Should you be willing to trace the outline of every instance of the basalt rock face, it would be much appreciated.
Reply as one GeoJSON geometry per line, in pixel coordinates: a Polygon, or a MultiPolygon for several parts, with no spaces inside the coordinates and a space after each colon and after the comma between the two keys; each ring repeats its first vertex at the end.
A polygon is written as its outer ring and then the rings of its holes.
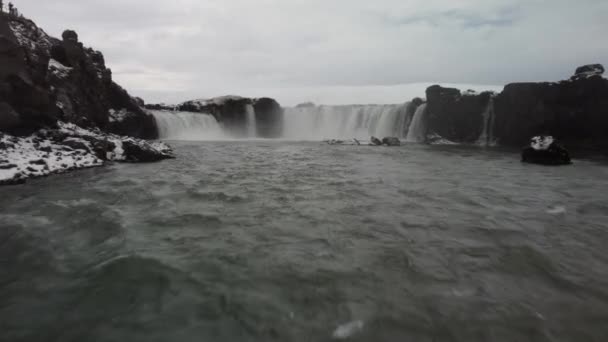
{"type": "Polygon", "coordinates": [[[48,90],[49,86],[45,79],[46,69],[43,65],[48,64],[48,58],[43,51],[50,45],[50,41],[46,40],[27,49],[22,46],[27,40],[23,35],[16,35],[13,31],[20,32],[28,32],[35,38],[45,33],[36,28],[31,22],[24,20],[10,20],[8,15],[0,13],[0,131],[8,131],[16,133],[25,133],[36,130],[42,127],[53,125],[59,112],[54,103],[52,96],[48,90]],[[27,31],[23,28],[28,27],[32,28],[27,31]]]}
{"type": "Polygon", "coordinates": [[[608,147],[608,80],[597,76],[556,83],[517,83],[507,85],[501,94],[495,98],[495,134],[499,142],[504,145],[520,146],[526,143],[530,136],[541,135],[552,135],[568,146],[573,146],[596,149],[608,147]]]}
{"type": "Polygon", "coordinates": [[[153,117],[143,110],[135,99],[112,80],[111,70],[106,68],[104,57],[100,52],[85,47],[79,42],[77,33],[69,30],[65,31],[61,40],[49,36],[30,20],[2,14],[0,18],[0,131],[20,135],[29,134],[41,128],[55,126],[57,121],[71,122],[83,127],[97,128],[115,133],[142,138],[156,138],[158,134],[153,117]],[[118,112],[126,112],[119,122],[110,116],[111,111],[118,112]]]}
{"type": "Polygon", "coordinates": [[[260,99],[255,99],[253,104],[256,116],[257,136],[264,138],[277,138],[282,136],[283,120],[284,110],[276,100],[269,98],[258,98],[260,99]]]}
{"type": "Polygon", "coordinates": [[[446,88],[437,85],[429,87],[426,91],[427,101],[427,112],[426,116],[428,133],[438,135],[453,142],[472,143],[476,142],[482,133],[484,122],[484,114],[487,110],[492,96],[492,92],[486,92],[479,94],[471,92],[461,93],[460,89],[446,88]]]}
{"type": "Polygon", "coordinates": [[[477,143],[483,137],[505,146],[520,147],[526,144],[531,136],[546,135],[553,136],[565,145],[570,147],[608,151],[608,80],[602,77],[603,69],[602,65],[590,65],[578,68],[576,74],[569,80],[553,83],[515,83],[507,85],[499,95],[488,92],[477,94],[470,92],[461,93],[459,90],[434,86],[427,88],[427,135],[435,135],[453,142],[464,143],[477,143]]]}

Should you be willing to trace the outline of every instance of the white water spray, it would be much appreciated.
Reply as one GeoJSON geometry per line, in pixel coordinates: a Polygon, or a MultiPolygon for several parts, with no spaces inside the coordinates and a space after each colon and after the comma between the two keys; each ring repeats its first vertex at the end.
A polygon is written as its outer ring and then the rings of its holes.
{"type": "Polygon", "coordinates": [[[353,139],[351,138],[367,139],[371,136],[384,137],[392,136],[403,137],[408,128],[404,126],[407,121],[407,104],[403,105],[355,105],[333,106],[314,106],[285,109],[283,138],[293,140],[353,139]]]}
{"type": "Polygon", "coordinates": [[[477,144],[483,146],[495,146],[496,142],[494,136],[495,115],[494,104],[494,98],[490,97],[487,107],[483,115],[484,121],[481,135],[478,139],[477,144]]]}
{"type": "Polygon", "coordinates": [[[257,135],[256,114],[253,105],[249,104],[246,107],[246,119],[247,137],[250,138],[255,138],[257,135]]]}
{"type": "Polygon", "coordinates": [[[199,113],[183,112],[157,111],[150,111],[155,117],[159,132],[159,138],[166,140],[222,140],[228,138],[216,120],[212,115],[199,113]]]}
{"type": "Polygon", "coordinates": [[[406,139],[407,142],[413,142],[418,143],[426,141],[426,125],[424,119],[426,112],[426,104],[421,104],[417,109],[412,120],[406,139]]]}

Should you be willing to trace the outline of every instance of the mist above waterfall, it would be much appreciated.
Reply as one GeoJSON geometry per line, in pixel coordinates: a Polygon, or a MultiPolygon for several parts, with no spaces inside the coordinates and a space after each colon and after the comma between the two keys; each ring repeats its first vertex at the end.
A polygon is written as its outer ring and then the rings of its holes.
{"type": "Polygon", "coordinates": [[[356,105],[334,106],[309,106],[286,109],[284,119],[284,138],[292,140],[320,140],[329,138],[342,139],[358,138],[367,139],[371,136],[385,137],[390,136],[403,137],[407,132],[407,113],[408,103],[400,105],[356,105]]]}

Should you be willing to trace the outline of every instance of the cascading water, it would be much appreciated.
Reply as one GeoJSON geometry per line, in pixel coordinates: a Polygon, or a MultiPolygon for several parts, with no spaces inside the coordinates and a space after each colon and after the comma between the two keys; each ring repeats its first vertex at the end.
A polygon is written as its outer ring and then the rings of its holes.
{"type": "Polygon", "coordinates": [[[478,139],[477,144],[483,146],[493,146],[497,144],[494,138],[494,125],[495,119],[494,102],[494,98],[491,96],[487,107],[483,115],[484,121],[482,129],[482,133],[478,139]]]}
{"type": "Polygon", "coordinates": [[[334,106],[312,106],[292,108],[286,108],[284,118],[284,138],[292,140],[320,140],[329,138],[334,139],[349,139],[354,138],[367,139],[371,136],[384,137],[392,136],[403,137],[407,131],[407,110],[408,104],[400,105],[356,105],[334,106]]]}
{"type": "Polygon", "coordinates": [[[253,105],[249,104],[246,107],[246,119],[247,137],[250,138],[255,138],[257,135],[256,114],[253,105]]]}
{"type": "Polygon", "coordinates": [[[426,127],[425,123],[424,118],[426,111],[426,104],[421,104],[417,109],[414,115],[410,125],[406,139],[407,142],[424,142],[426,139],[426,127]]]}
{"type": "MultiPolygon", "coordinates": [[[[292,140],[350,139],[355,138],[363,140],[368,140],[370,136],[408,138],[408,141],[420,142],[424,140],[424,130],[421,126],[423,111],[420,106],[414,114],[415,105],[409,102],[402,105],[355,105],[333,106],[310,106],[285,109],[283,120],[283,139],[292,140]]],[[[160,138],[168,140],[218,140],[252,138],[257,136],[257,120],[255,110],[252,105],[245,106],[243,129],[240,133],[222,126],[212,115],[200,113],[163,111],[152,111],[158,125],[160,138]]]]}
{"type": "Polygon", "coordinates": [[[156,111],[151,111],[155,118],[158,127],[160,139],[171,140],[220,140],[228,138],[221,127],[212,115],[198,113],[184,112],[156,111]]]}

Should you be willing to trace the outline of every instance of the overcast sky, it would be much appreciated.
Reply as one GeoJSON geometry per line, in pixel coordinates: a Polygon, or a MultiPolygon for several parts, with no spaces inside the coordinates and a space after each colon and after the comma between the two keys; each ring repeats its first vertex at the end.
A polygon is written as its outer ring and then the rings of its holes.
{"type": "Polygon", "coordinates": [[[320,103],[393,103],[424,95],[424,87],[431,83],[474,85],[481,89],[517,81],[555,81],[569,77],[577,66],[590,63],[608,63],[608,0],[382,0],[36,0],[14,0],[16,5],[24,15],[33,19],[50,34],[58,37],[65,28],[76,29],[83,43],[103,52],[116,80],[134,95],[141,96],[148,102],[172,102],[230,94],[276,97],[282,104],[291,105],[309,100],[320,103]]]}

